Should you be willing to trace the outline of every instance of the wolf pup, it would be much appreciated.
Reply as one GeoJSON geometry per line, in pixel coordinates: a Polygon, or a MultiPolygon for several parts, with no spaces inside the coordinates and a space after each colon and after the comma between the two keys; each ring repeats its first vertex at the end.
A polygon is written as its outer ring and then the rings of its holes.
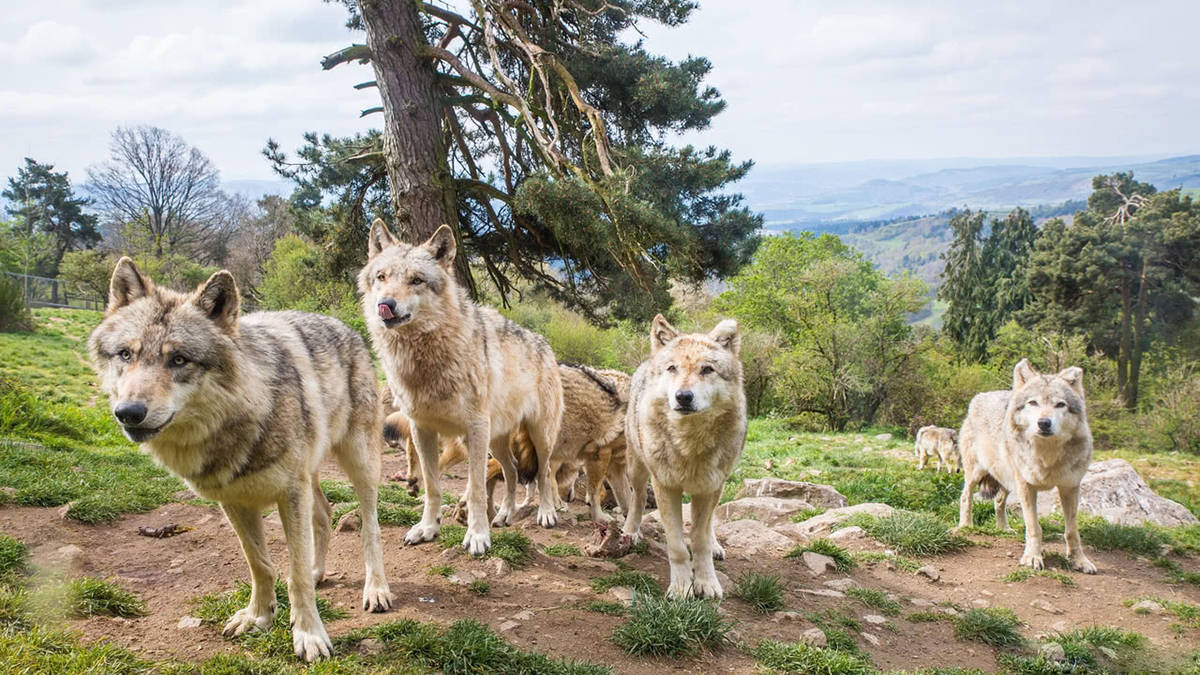
{"type": "Polygon", "coordinates": [[[464,436],[469,458],[467,489],[468,524],[463,546],[474,555],[483,554],[490,546],[485,489],[485,471],[489,446],[505,475],[506,492],[492,524],[498,526],[510,524],[515,507],[516,467],[509,446],[509,435],[523,423],[536,447],[541,491],[537,522],[544,527],[554,527],[557,522],[548,460],[561,424],[562,390],[555,358],[546,340],[510,321],[492,309],[474,304],[456,282],[453,264],[457,249],[451,228],[443,224],[428,241],[416,246],[401,243],[378,218],[369,232],[368,259],[358,278],[368,328],[390,385],[411,421],[412,435],[420,461],[425,497],[422,519],[406,533],[406,543],[414,544],[435,539],[440,531],[441,490],[438,469],[438,436],[464,436]]]}
{"type": "Polygon", "coordinates": [[[633,496],[622,533],[638,540],[645,502],[647,476],[652,481],[666,536],[670,569],[669,595],[678,597],[690,594],[720,598],[724,594],[715,574],[713,558],[724,558],[724,552],[715,539],[713,516],[724,484],[742,452],[747,428],[746,410],[740,358],[740,333],[736,320],[723,320],[708,334],[681,334],[659,314],[653,321],[650,333],[651,355],[633,374],[625,425],[633,496]],[[683,539],[682,492],[691,495],[691,562],[683,539]]]}
{"type": "Polygon", "coordinates": [[[995,495],[996,524],[1002,529],[1008,529],[1005,508],[1008,494],[1015,491],[1020,500],[1026,529],[1024,551],[1019,563],[1037,570],[1043,568],[1042,532],[1037,515],[1037,492],[1057,487],[1065,523],[1065,538],[1068,560],[1075,570],[1093,575],[1097,570],[1082,549],[1077,520],[1079,486],[1092,457],[1092,438],[1087,419],[1081,368],[1070,367],[1054,375],[1037,373],[1024,358],[1014,368],[1012,390],[981,393],[973,397],[959,435],[964,482],[960,503],[960,528],[971,525],[972,495],[978,484],[984,497],[995,495]]]}
{"type": "Polygon", "coordinates": [[[937,460],[936,470],[939,472],[945,467],[947,473],[956,473],[959,469],[959,452],[957,444],[958,432],[953,429],[934,426],[926,426],[919,429],[916,436],[914,451],[918,461],[918,469],[923,470],[927,464],[929,458],[934,456],[937,460]]]}
{"type": "Polygon", "coordinates": [[[330,655],[333,647],[317,613],[314,584],[322,579],[330,530],[330,506],[320,491],[317,470],[330,450],[351,480],[360,503],[365,568],[364,609],[375,612],[388,610],[393,602],[383,568],[376,506],[381,440],[374,370],[365,344],[355,332],[331,317],[295,312],[258,312],[239,317],[240,299],[234,278],[226,270],[217,273],[190,295],[159,287],[140,273],[130,258],[121,258],[112,274],[106,316],[88,338],[92,361],[124,434],[203,497],[217,501],[237,534],[250,568],[253,584],[248,606],[238,611],[223,628],[227,637],[270,627],[276,607],[273,571],[261,517],[264,507],[277,506],[286,537],[290,571],[288,587],[294,652],[305,662],[330,655]]]}

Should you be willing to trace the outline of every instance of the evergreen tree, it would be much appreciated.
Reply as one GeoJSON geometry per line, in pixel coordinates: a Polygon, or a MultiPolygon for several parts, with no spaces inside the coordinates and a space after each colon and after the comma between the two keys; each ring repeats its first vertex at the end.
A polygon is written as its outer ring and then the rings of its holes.
{"type": "Polygon", "coordinates": [[[25,157],[25,166],[18,169],[17,176],[8,180],[8,188],[0,193],[10,203],[8,210],[17,220],[16,226],[27,234],[42,233],[51,237],[52,249],[37,272],[55,277],[64,254],[70,250],[92,248],[100,241],[96,215],[84,213],[84,208],[90,205],[90,199],[75,197],[67,172],[54,172],[53,164],[43,164],[25,157]]]}

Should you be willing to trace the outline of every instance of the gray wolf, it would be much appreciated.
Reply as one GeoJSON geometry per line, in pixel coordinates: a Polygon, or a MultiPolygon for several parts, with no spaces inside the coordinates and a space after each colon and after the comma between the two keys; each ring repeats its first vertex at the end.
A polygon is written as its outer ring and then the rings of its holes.
{"type": "Polygon", "coordinates": [[[959,435],[964,482],[960,503],[960,529],[971,525],[971,502],[976,486],[981,484],[983,497],[994,495],[997,527],[1008,529],[1005,507],[1008,495],[1015,492],[1020,500],[1026,529],[1024,551],[1019,563],[1037,570],[1043,568],[1042,533],[1037,516],[1037,491],[1058,488],[1065,524],[1065,538],[1068,560],[1075,570],[1091,574],[1097,569],[1083,551],[1078,530],[1077,515],[1079,486],[1092,457],[1092,438],[1087,418],[1081,368],[1071,367],[1056,374],[1040,374],[1024,358],[1014,367],[1012,390],[981,393],[973,398],[959,435]]]}
{"type": "Polygon", "coordinates": [[[504,498],[491,523],[495,526],[510,525],[515,507],[516,465],[509,447],[509,435],[522,424],[528,431],[538,454],[541,492],[537,521],[545,528],[558,524],[547,471],[549,456],[561,423],[562,389],[554,356],[545,339],[523,328],[491,309],[474,304],[456,282],[453,264],[457,247],[451,227],[443,225],[425,242],[415,246],[400,242],[381,220],[374,221],[368,237],[368,261],[357,277],[368,328],[389,384],[401,407],[410,419],[425,492],[422,520],[406,533],[406,544],[435,540],[440,531],[441,494],[437,437],[464,436],[469,460],[467,488],[468,523],[463,545],[471,554],[483,554],[491,545],[485,494],[485,468],[489,446],[503,471],[506,488],[504,498]]]}
{"type": "Polygon", "coordinates": [[[314,585],[322,579],[330,531],[330,506],[319,489],[318,468],[330,450],[350,479],[360,502],[365,566],[364,610],[387,611],[393,602],[383,567],[376,508],[380,463],[380,435],[374,370],[364,341],[352,330],[331,317],[295,312],[259,312],[240,316],[240,298],[234,278],[226,271],[218,272],[189,295],[162,288],[140,273],[130,258],[121,258],[112,274],[106,316],[88,338],[92,361],[123,433],[202,496],[218,502],[238,536],[252,575],[251,601],[223,627],[227,637],[270,627],[275,610],[274,576],[261,517],[264,507],[277,506],[286,536],[290,573],[288,585],[294,652],[306,662],[331,655],[332,645],[316,610],[314,585]]]}
{"type": "Polygon", "coordinates": [[[940,472],[945,467],[947,473],[953,473],[959,470],[958,430],[934,426],[920,427],[916,435],[914,451],[918,461],[918,469],[923,471],[929,458],[934,456],[937,460],[936,470],[940,472]]]}
{"type": "Polygon", "coordinates": [[[645,502],[647,477],[652,482],[666,536],[670,569],[669,595],[678,597],[688,595],[722,597],[723,591],[714,571],[713,558],[724,558],[724,552],[715,539],[713,516],[724,484],[743,450],[747,425],[738,322],[723,319],[709,334],[682,334],[658,314],[650,329],[651,356],[633,374],[625,425],[633,497],[622,532],[636,542],[639,535],[645,502]],[[691,562],[683,539],[682,492],[691,494],[691,562]]]}
{"type": "MultiPolygon", "coordinates": [[[[419,490],[420,464],[412,437],[409,418],[397,408],[390,388],[385,384],[380,386],[380,402],[384,419],[382,433],[385,444],[392,448],[404,447],[406,454],[406,472],[404,476],[409,494],[415,497],[419,490]]],[[[443,449],[438,471],[440,476],[452,465],[445,462],[449,457],[461,457],[460,461],[466,460],[466,450],[460,437],[441,437],[440,442],[443,449]]],[[[499,475],[499,468],[497,463],[497,475],[499,475]]]]}

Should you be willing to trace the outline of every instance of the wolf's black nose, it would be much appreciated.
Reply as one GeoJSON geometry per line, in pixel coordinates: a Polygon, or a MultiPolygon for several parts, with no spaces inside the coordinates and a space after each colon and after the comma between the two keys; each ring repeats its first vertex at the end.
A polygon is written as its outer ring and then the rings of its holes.
{"type": "Polygon", "coordinates": [[[1042,432],[1047,433],[1051,431],[1052,425],[1052,420],[1048,418],[1039,418],[1037,422],[1038,428],[1042,432]]]}
{"type": "Polygon", "coordinates": [[[120,404],[114,411],[114,415],[122,425],[135,425],[141,423],[145,418],[148,411],[145,404],[138,402],[120,404]]]}
{"type": "Polygon", "coordinates": [[[691,405],[694,399],[694,395],[692,391],[688,390],[682,390],[675,393],[675,399],[680,405],[686,407],[691,405]]]}

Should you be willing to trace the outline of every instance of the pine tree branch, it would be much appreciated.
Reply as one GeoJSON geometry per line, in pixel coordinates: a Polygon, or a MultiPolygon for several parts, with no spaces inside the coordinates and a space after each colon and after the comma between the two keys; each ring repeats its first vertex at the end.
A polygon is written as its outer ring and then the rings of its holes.
{"type": "Polygon", "coordinates": [[[366,44],[354,44],[350,46],[326,56],[321,61],[322,69],[329,70],[341,64],[356,60],[361,64],[367,63],[371,60],[372,55],[366,44]]]}

